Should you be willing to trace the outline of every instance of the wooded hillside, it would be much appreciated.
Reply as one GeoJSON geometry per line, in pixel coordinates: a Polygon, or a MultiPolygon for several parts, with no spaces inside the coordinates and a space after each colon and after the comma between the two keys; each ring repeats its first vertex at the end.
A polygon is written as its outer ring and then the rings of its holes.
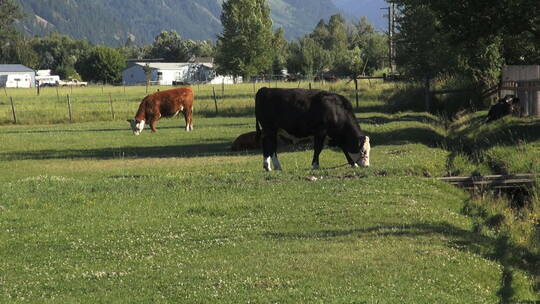
{"type": "MultiPolygon", "coordinates": [[[[220,18],[222,0],[97,0],[93,1],[77,0],[16,0],[22,6],[27,17],[18,25],[29,36],[42,35],[49,32],[57,32],[68,35],[74,38],[87,40],[93,43],[114,46],[124,45],[129,37],[135,38],[135,44],[148,44],[163,30],[176,30],[184,39],[205,40],[215,40],[222,28],[220,18]]],[[[271,14],[274,28],[283,27],[288,39],[300,37],[312,30],[320,19],[328,19],[331,15],[336,14],[338,10],[331,0],[311,0],[307,6],[304,1],[292,0],[271,0],[267,2],[272,9],[271,14]]]]}

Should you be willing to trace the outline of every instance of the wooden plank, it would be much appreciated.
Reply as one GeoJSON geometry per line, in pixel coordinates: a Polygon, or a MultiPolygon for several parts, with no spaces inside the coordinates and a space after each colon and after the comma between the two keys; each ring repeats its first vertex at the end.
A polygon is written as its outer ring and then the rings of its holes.
{"type": "Polygon", "coordinates": [[[526,186],[531,186],[535,184],[535,179],[540,175],[536,174],[513,174],[511,175],[494,175],[480,176],[458,177],[444,177],[438,178],[438,180],[444,181],[456,186],[470,189],[471,188],[496,188],[500,189],[505,188],[516,188],[526,186]]]}

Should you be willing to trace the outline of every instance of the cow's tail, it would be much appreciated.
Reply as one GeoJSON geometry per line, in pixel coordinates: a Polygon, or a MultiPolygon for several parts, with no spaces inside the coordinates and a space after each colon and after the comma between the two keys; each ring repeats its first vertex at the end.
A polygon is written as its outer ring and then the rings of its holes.
{"type": "Polygon", "coordinates": [[[261,141],[261,136],[262,134],[260,125],[258,120],[256,118],[256,141],[259,142],[261,141]]]}

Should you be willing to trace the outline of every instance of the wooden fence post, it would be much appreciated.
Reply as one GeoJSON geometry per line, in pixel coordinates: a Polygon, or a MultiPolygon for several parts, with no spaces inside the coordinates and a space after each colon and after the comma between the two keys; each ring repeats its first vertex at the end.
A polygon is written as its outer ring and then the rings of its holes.
{"type": "Polygon", "coordinates": [[[71,123],[72,121],[72,114],[71,101],[69,93],[67,96],[68,109],[69,119],[71,123]]]}
{"type": "Polygon", "coordinates": [[[115,118],[114,110],[113,105],[111,93],[109,93],[109,99],[111,112],[112,118],[113,121],[115,118]]]}
{"type": "Polygon", "coordinates": [[[216,98],[215,88],[216,87],[212,86],[213,92],[213,97],[215,105],[215,113],[217,116],[218,112],[217,97],[216,98]]]}
{"type": "Polygon", "coordinates": [[[5,86],[4,87],[4,91],[6,96],[8,96],[7,90],[5,86]]]}
{"type": "Polygon", "coordinates": [[[354,79],[355,87],[356,109],[357,108],[358,110],[359,106],[359,101],[358,84],[358,80],[355,75],[354,79]]]}
{"type": "Polygon", "coordinates": [[[430,84],[430,78],[428,77],[426,77],[425,82],[425,89],[424,87],[425,95],[425,111],[428,112],[429,112],[431,103],[431,99],[430,84]]]}
{"type": "Polygon", "coordinates": [[[15,106],[13,100],[13,99],[11,96],[10,98],[12,110],[12,112],[14,123],[15,124],[17,124],[17,119],[16,115],[15,106]]]}
{"type": "Polygon", "coordinates": [[[312,85],[310,81],[309,83],[309,89],[311,90],[312,89],[312,85]]]}
{"type": "Polygon", "coordinates": [[[222,91],[221,98],[224,99],[224,78],[222,81],[222,91]]]}

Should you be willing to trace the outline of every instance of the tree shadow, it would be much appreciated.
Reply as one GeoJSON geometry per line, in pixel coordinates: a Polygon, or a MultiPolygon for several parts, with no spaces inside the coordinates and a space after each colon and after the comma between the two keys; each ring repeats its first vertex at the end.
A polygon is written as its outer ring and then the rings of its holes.
{"type": "Polygon", "coordinates": [[[198,109],[194,115],[207,118],[222,117],[254,117],[255,111],[254,105],[252,106],[246,106],[224,107],[220,107],[218,104],[218,109],[217,113],[213,106],[209,106],[205,108],[198,109]]]}
{"type": "Polygon", "coordinates": [[[214,142],[217,139],[208,139],[213,143],[205,143],[189,145],[156,146],[152,147],[117,147],[94,149],[59,149],[55,150],[53,149],[29,151],[8,152],[0,153],[0,160],[4,161],[21,160],[71,159],[81,159],[88,158],[105,160],[108,159],[131,158],[170,158],[177,157],[188,158],[199,157],[222,156],[230,156],[252,154],[258,154],[258,150],[234,152],[230,150],[230,141],[214,142]]]}
{"type": "Polygon", "coordinates": [[[378,105],[372,105],[374,104],[366,105],[362,104],[361,100],[358,107],[357,108],[354,99],[350,99],[351,103],[353,106],[354,111],[356,114],[369,113],[375,112],[380,113],[384,113],[388,110],[387,106],[382,104],[378,105]]]}
{"type": "Polygon", "coordinates": [[[360,123],[377,124],[384,124],[394,122],[414,122],[414,121],[422,123],[431,124],[435,124],[439,121],[427,115],[415,114],[405,114],[407,115],[402,115],[398,117],[394,117],[390,118],[381,116],[371,116],[357,119],[360,123]]]}
{"type": "MultiPolygon", "coordinates": [[[[512,244],[504,237],[494,238],[482,235],[476,232],[463,229],[444,222],[439,223],[422,223],[412,224],[392,223],[360,229],[325,230],[304,232],[269,232],[263,233],[263,237],[271,239],[314,240],[328,240],[334,238],[352,236],[365,239],[370,238],[378,238],[387,236],[404,237],[414,237],[430,235],[439,235],[440,239],[445,241],[448,247],[462,251],[477,254],[487,259],[497,261],[502,267],[501,284],[498,293],[500,303],[510,303],[515,292],[512,286],[513,276],[512,269],[519,269],[533,277],[540,277],[540,256],[521,246],[512,244]]],[[[533,290],[540,291],[540,286],[536,285],[533,290]]]]}
{"type": "Polygon", "coordinates": [[[376,133],[372,134],[370,142],[371,142],[372,146],[379,145],[395,145],[413,143],[418,143],[423,144],[430,147],[438,147],[445,143],[446,137],[429,128],[414,127],[416,128],[410,128],[394,130],[386,132],[376,133]]]}

